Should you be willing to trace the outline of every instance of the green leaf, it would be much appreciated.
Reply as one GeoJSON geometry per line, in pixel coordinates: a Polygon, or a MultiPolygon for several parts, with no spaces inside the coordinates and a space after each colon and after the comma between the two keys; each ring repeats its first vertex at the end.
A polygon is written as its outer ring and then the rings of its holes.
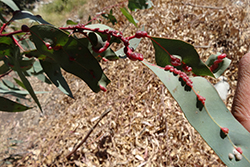
{"type": "Polygon", "coordinates": [[[0,44],[13,45],[14,45],[13,40],[9,37],[1,37],[0,40],[0,44]]]}
{"type": "Polygon", "coordinates": [[[33,65],[33,67],[26,71],[25,72],[25,76],[34,76],[36,77],[43,82],[48,83],[46,84],[51,84],[51,82],[44,74],[43,68],[42,67],[39,61],[35,61],[33,65]]]}
{"type": "Polygon", "coordinates": [[[5,3],[7,5],[13,10],[15,11],[20,10],[13,0],[1,0],[1,2],[5,3]]]}
{"type": "Polygon", "coordinates": [[[109,21],[107,22],[111,22],[113,26],[114,25],[115,25],[116,22],[117,24],[117,20],[113,14],[113,13],[112,9],[111,9],[109,14],[102,14],[103,17],[109,21]]]}
{"type": "Polygon", "coordinates": [[[23,83],[19,80],[15,78],[13,78],[18,85],[24,89],[26,89],[26,88],[23,83]]]}
{"type": "Polygon", "coordinates": [[[149,63],[144,60],[143,63],[153,71],[157,75],[167,88],[179,105],[190,123],[200,134],[207,143],[227,166],[250,166],[250,151],[249,147],[250,143],[250,133],[233,117],[231,113],[227,108],[212,85],[204,78],[198,77],[190,78],[193,82],[193,89],[185,85],[182,80],[179,79],[178,74],[177,76],[171,72],[163,70],[164,68],[149,63]],[[234,147],[240,147],[243,151],[243,156],[242,160],[238,161],[234,158],[231,161],[228,156],[229,153],[233,153],[234,147]],[[198,99],[196,93],[206,98],[205,107],[202,104],[198,99]],[[229,129],[229,134],[226,136],[221,130],[220,126],[225,127],[229,129]]]}
{"type": "Polygon", "coordinates": [[[24,111],[30,109],[31,109],[31,108],[18,103],[10,100],[3,97],[0,97],[0,111],[11,112],[19,112],[24,111]]]}
{"type": "Polygon", "coordinates": [[[25,50],[35,50],[35,48],[34,43],[33,43],[28,39],[22,39],[21,40],[22,36],[17,36],[19,43],[24,49],[25,50]]]}
{"type": "Polygon", "coordinates": [[[132,11],[135,11],[137,9],[147,9],[152,7],[153,5],[152,1],[150,0],[129,0],[128,8],[132,11]]]}
{"type": "MultiPolygon", "coordinates": [[[[27,91],[23,91],[21,90],[15,85],[11,82],[7,80],[2,80],[2,82],[0,82],[0,93],[3,94],[11,95],[16,97],[25,99],[25,96],[29,94],[29,92],[27,91]]],[[[36,91],[35,94],[39,94],[46,93],[48,92],[40,91],[36,91]]]]}
{"type": "Polygon", "coordinates": [[[127,8],[124,7],[120,9],[124,16],[126,17],[129,22],[133,24],[137,27],[138,27],[136,23],[138,22],[138,21],[134,19],[132,15],[131,15],[127,9],[127,8]]]}
{"type": "Polygon", "coordinates": [[[23,56],[24,55],[27,57],[35,57],[39,59],[39,60],[43,60],[46,59],[47,56],[42,54],[37,50],[31,50],[29,51],[23,52],[23,56]]]}
{"type": "MultiPolygon", "coordinates": [[[[2,63],[2,65],[0,67],[0,75],[3,74],[7,73],[10,69],[9,66],[5,65],[7,64],[2,63]]],[[[2,62],[1,60],[0,62],[2,62]]]]}
{"type": "MultiPolygon", "coordinates": [[[[22,71],[25,71],[29,69],[33,66],[33,64],[35,61],[36,60],[32,58],[30,59],[26,58],[28,59],[22,60],[18,60],[20,61],[19,64],[20,62],[20,67],[22,71]]],[[[11,67],[15,72],[17,70],[15,66],[11,67]]]]}
{"type": "Polygon", "coordinates": [[[66,23],[68,25],[77,25],[78,23],[71,20],[67,20],[66,23]]]}
{"type": "MultiPolygon", "coordinates": [[[[164,67],[167,65],[171,65],[171,61],[170,56],[169,54],[181,57],[182,60],[187,66],[192,67],[192,72],[197,75],[202,76],[210,76],[214,77],[213,73],[210,70],[200,59],[200,58],[197,52],[192,45],[180,40],[171,39],[155,37],[151,37],[155,51],[155,59],[158,66],[164,67]]],[[[179,69],[183,69],[180,66],[179,69]]]]}
{"type": "Polygon", "coordinates": [[[3,85],[0,83],[2,86],[6,87],[6,89],[19,90],[20,90],[16,85],[11,82],[12,81],[2,79],[2,81],[3,85]]]}
{"type": "Polygon", "coordinates": [[[90,15],[89,14],[88,20],[88,24],[87,25],[93,24],[92,23],[92,21],[90,20],[92,20],[90,15]]]}
{"type": "MultiPolygon", "coordinates": [[[[218,68],[213,71],[213,73],[216,78],[220,77],[229,66],[231,62],[231,60],[227,58],[224,58],[222,62],[220,63],[219,64],[218,68]]],[[[211,55],[206,62],[207,67],[208,66],[211,66],[217,58],[217,57],[222,54],[218,52],[216,55],[211,55]]]]}
{"type": "MultiPolygon", "coordinates": [[[[0,13],[0,21],[1,19],[2,23],[6,23],[7,22],[5,18],[5,16],[4,18],[2,13],[0,13]]],[[[1,25],[2,27],[2,24],[1,25]]]]}
{"type": "Polygon", "coordinates": [[[49,23],[42,19],[43,18],[39,15],[33,15],[31,12],[27,11],[16,11],[13,15],[13,16],[10,21],[25,19],[27,18],[35,21],[41,24],[51,24],[49,23]]]}
{"type": "Polygon", "coordinates": [[[6,56],[12,56],[13,54],[13,48],[14,44],[12,39],[9,37],[1,37],[0,40],[0,60],[5,60],[6,58],[6,56]]]}
{"type": "Polygon", "coordinates": [[[44,71],[55,86],[65,94],[73,98],[72,92],[71,91],[66,81],[62,75],[60,65],[55,62],[51,61],[49,61],[43,60],[45,61],[40,61],[40,62],[42,66],[44,71]]]}
{"type": "Polygon", "coordinates": [[[37,97],[30,83],[26,78],[24,75],[20,65],[20,58],[21,56],[19,48],[16,45],[15,52],[15,65],[14,65],[19,76],[26,89],[29,93],[38,106],[41,112],[43,112],[39,101],[37,98],[37,97]]]}
{"type": "Polygon", "coordinates": [[[30,28],[31,36],[38,50],[43,54],[47,56],[60,65],[64,70],[77,76],[86,82],[91,89],[95,92],[100,91],[100,83],[104,84],[101,86],[106,86],[110,82],[102,71],[101,67],[98,62],[84,44],[82,44],[80,40],[68,35],[68,34],[61,30],[51,26],[47,25],[35,25],[30,28]],[[54,49],[48,50],[43,41],[50,43],[53,49],[56,45],[61,47],[58,49],[54,49]]]}

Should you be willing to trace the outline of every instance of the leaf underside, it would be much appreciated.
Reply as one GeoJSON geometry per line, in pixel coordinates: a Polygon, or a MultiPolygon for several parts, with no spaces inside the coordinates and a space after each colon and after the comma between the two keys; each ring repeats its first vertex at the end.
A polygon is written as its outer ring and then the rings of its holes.
{"type": "Polygon", "coordinates": [[[225,164],[229,166],[249,166],[250,162],[250,148],[249,150],[250,142],[250,133],[233,117],[231,113],[227,108],[212,85],[205,79],[201,77],[194,77],[190,79],[193,81],[193,89],[185,85],[182,80],[171,72],[165,70],[147,62],[143,60],[143,63],[155,73],[165,85],[176,101],[177,101],[189,122],[201,135],[208,144],[216,153],[225,164]],[[242,148],[243,152],[243,159],[237,162],[234,157],[231,161],[228,156],[229,153],[233,153],[234,145],[242,148]],[[229,129],[229,133],[227,137],[223,136],[220,128],[218,125],[222,127],[226,127],[229,129]],[[196,93],[201,95],[206,98],[205,108],[198,99],[196,93]],[[232,142],[231,144],[230,139],[232,142]]]}

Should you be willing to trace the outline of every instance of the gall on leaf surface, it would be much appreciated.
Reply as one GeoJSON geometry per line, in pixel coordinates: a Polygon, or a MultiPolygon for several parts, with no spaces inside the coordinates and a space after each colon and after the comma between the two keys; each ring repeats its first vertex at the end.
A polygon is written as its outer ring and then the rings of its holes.
{"type": "Polygon", "coordinates": [[[250,133],[234,118],[221,99],[211,83],[202,77],[196,77],[190,78],[193,83],[193,88],[187,87],[179,77],[169,70],[169,71],[164,70],[164,68],[149,63],[144,60],[143,63],[155,73],[164,84],[173,97],[178,103],[189,122],[200,134],[207,143],[215,152],[226,165],[231,167],[246,166],[250,166],[250,151],[249,147],[250,143],[250,133]],[[235,145],[239,145],[243,152],[243,157],[240,162],[233,159],[229,160],[228,155],[235,147],[235,145]],[[221,130],[220,126],[230,129],[230,133],[226,137],[221,135],[221,130]],[[205,105],[204,107],[197,97],[197,93],[205,98],[206,98],[205,105]]]}
{"type": "MultiPolygon", "coordinates": [[[[158,66],[164,67],[167,65],[171,65],[171,61],[169,53],[170,54],[179,57],[181,57],[182,60],[187,66],[192,67],[192,72],[197,75],[200,76],[210,76],[214,77],[213,73],[210,70],[207,66],[207,65],[202,62],[197,52],[194,47],[192,45],[180,40],[171,39],[156,37],[151,37],[155,51],[155,59],[158,66]],[[162,48],[156,43],[158,43],[164,48],[162,48]]],[[[182,69],[180,66],[178,69],[182,69]]]]}
{"type": "Polygon", "coordinates": [[[31,36],[36,47],[38,51],[47,56],[57,63],[66,71],[77,76],[83,80],[94,92],[100,92],[99,82],[103,82],[102,86],[106,86],[110,81],[103,72],[98,62],[85,45],[81,43],[81,41],[73,37],[68,35],[68,33],[49,25],[35,25],[30,28],[31,36]],[[53,49],[48,50],[44,43],[44,42],[49,41],[53,49]],[[57,45],[63,46],[61,50],[54,50],[53,47],[57,45]]]}
{"type": "MultiPolygon", "coordinates": [[[[223,61],[219,63],[217,68],[213,71],[213,73],[216,78],[220,77],[229,66],[231,62],[231,60],[225,57],[224,59],[223,57],[223,61]]],[[[223,54],[220,53],[219,51],[217,54],[213,55],[210,56],[206,62],[206,65],[210,67],[214,62],[215,61],[216,61],[218,56],[223,54]]]]}

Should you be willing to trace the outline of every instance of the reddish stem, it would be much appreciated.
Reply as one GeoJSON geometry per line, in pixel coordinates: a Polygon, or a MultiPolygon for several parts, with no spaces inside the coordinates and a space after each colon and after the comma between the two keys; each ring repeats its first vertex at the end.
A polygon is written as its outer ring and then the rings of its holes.
{"type": "MultiPolygon", "coordinates": [[[[17,30],[19,31],[16,31],[4,34],[3,35],[1,32],[0,37],[7,37],[20,33],[24,32],[21,30],[17,30]]],[[[2,31],[2,28],[1,29],[2,31]]]]}
{"type": "Polygon", "coordinates": [[[26,51],[24,49],[12,35],[11,37],[12,39],[17,46],[24,51],[26,51]]]}

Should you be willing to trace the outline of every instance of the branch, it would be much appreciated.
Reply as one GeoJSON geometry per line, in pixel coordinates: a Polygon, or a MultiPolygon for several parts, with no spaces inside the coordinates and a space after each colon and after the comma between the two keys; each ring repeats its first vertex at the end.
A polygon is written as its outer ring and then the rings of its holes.
{"type": "Polygon", "coordinates": [[[0,34],[0,37],[7,37],[20,33],[24,32],[21,30],[17,30],[19,31],[16,31],[4,34],[0,34]]]}
{"type": "Polygon", "coordinates": [[[65,157],[68,159],[69,159],[71,155],[75,153],[80,146],[85,142],[86,142],[87,139],[96,127],[101,120],[111,111],[110,107],[109,109],[105,110],[99,118],[97,122],[95,124],[89,131],[82,141],[65,157]]]}

